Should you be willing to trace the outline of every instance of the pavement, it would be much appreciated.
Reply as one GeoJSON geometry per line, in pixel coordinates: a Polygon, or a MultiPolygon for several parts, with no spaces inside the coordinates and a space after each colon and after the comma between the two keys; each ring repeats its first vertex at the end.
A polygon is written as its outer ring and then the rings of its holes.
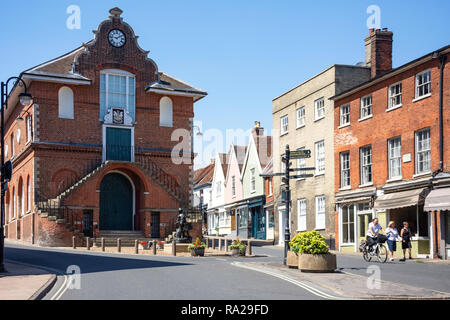
{"type": "Polygon", "coordinates": [[[99,300],[103,299],[122,300],[162,300],[291,300],[392,299],[450,299],[450,263],[419,263],[412,261],[381,264],[377,263],[367,263],[358,255],[338,255],[339,272],[331,274],[304,274],[299,271],[287,268],[281,265],[283,250],[279,247],[273,246],[253,248],[254,257],[236,257],[220,254],[201,258],[185,256],[172,257],[147,255],[134,255],[123,252],[119,254],[110,252],[105,253],[82,250],[43,248],[6,242],[6,259],[54,270],[58,275],[56,284],[43,299],[47,300],[99,300]],[[78,286],[71,288],[73,270],[79,270],[78,286]]]}
{"type": "Polygon", "coordinates": [[[56,281],[56,276],[48,271],[38,268],[15,263],[5,263],[6,273],[0,273],[0,300],[39,300],[48,292],[56,281]]]}

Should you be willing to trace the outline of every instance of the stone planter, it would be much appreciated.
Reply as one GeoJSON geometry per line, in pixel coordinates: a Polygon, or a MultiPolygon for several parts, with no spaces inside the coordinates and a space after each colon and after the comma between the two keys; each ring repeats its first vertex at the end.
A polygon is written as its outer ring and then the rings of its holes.
{"type": "Polygon", "coordinates": [[[204,257],[205,253],[205,248],[201,247],[196,247],[198,248],[191,248],[190,250],[191,256],[199,256],[204,257]]]}
{"type": "Polygon", "coordinates": [[[245,256],[246,254],[246,250],[244,251],[242,251],[238,248],[234,248],[230,249],[232,250],[232,255],[241,256],[245,256]]]}
{"type": "Polygon", "coordinates": [[[335,254],[327,253],[329,254],[320,254],[316,255],[308,254],[298,254],[298,269],[304,272],[314,272],[321,273],[334,272],[337,268],[337,260],[335,254]]]}
{"type": "Polygon", "coordinates": [[[297,254],[292,251],[288,251],[287,258],[287,265],[290,269],[291,268],[297,269],[298,267],[299,259],[297,254]]]}
{"type": "Polygon", "coordinates": [[[164,250],[164,244],[157,244],[157,249],[160,250],[164,250]]]}

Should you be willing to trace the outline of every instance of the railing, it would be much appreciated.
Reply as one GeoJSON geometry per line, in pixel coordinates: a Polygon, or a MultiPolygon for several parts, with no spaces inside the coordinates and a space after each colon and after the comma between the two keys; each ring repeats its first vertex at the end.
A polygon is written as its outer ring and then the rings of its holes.
{"type": "MultiPolygon", "coordinates": [[[[143,149],[131,146],[115,145],[107,145],[106,152],[106,161],[118,161],[131,162],[132,160],[139,165],[154,179],[162,185],[181,202],[182,207],[187,206],[187,201],[186,194],[180,186],[176,178],[166,172],[150,159],[150,155],[143,149]],[[134,153],[134,160],[132,157],[134,153]]],[[[82,159],[78,168],[71,168],[77,171],[77,174],[69,175],[59,180],[56,185],[51,185],[47,188],[40,188],[35,195],[37,206],[41,211],[48,210],[56,210],[54,207],[59,205],[60,207],[64,206],[64,196],[59,198],[59,202],[52,201],[68,191],[100,166],[103,162],[103,158],[99,156],[88,160],[82,159]]]]}

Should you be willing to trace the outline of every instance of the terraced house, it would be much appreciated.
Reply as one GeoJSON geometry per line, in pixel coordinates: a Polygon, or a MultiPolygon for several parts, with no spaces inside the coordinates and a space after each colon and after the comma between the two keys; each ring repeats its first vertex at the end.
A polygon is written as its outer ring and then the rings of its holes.
{"type": "Polygon", "coordinates": [[[436,50],[396,68],[392,68],[392,53],[393,33],[386,30],[371,30],[366,40],[367,65],[371,67],[371,79],[355,87],[334,96],[335,112],[335,186],[338,220],[336,227],[338,246],[342,251],[357,251],[360,241],[365,238],[369,221],[377,216],[382,227],[386,228],[388,222],[393,220],[399,229],[404,221],[408,222],[413,235],[412,244],[414,257],[449,257],[450,247],[449,223],[450,197],[449,179],[450,175],[450,137],[449,66],[448,61],[450,46],[436,50]]]}
{"type": "Polygon", "coordinates": [[[109,18],[101,23],[94,33],[94,38],[73,51],[20,73],[20,77],[25,80],[34,99],[34,104],[25,110],[16,101],[21,88],[16,86],[9,95],[9,108],[6,114],[6,131],[7,159],[14,163],[13,177],[6,195],[6,234],[8,238],[19,239],[47,246],[63,246],[72,244],[72,235],[96,237],[116,232],[130,233],[139,237],[163,238],[174,230],[174,223],[179,207],[187,208],[191,205],[193,173],[191,149],[183,153],[183,164],[175,164],[170,155],[178,142],[171,142],[171,133],[178,127],[191,133],[195,102],[206,96],[205,92],[162,72],[154,61],[148,58],[148,52],[140,48],[134,31],[121,17],[123,11],[114,7],[109,18]]]}
{"type": "Polygon", "coordinates": [[[275,144],[273,163],[275,172],[284,172],[284,165],[281,161],[281,157],[284,153],[288,144],[291,150],[307,149],[311,150],[312,158],[293,161],[291,168],[315,168],[315,171],[301,172],[303,174],[311,174],[315,176],[304,179],[290,180],[292,202],[289,222],[285,218],[286,205],[281,201],[281,190],[284,186],[280,177],[274,177],[275,238],[280,245],[284,245],[284,230],[288,222],[292,236],[298,232],[317,230],[329,241],[330,246],[334,247],[335,232],[334,195],[334,139],[333,135],[334,111],[333,101],[328,100],[332,96],[369,79],[371,70],[364,65],[337,65],[330,67],[273,100],[273,123],[275,144]]]}

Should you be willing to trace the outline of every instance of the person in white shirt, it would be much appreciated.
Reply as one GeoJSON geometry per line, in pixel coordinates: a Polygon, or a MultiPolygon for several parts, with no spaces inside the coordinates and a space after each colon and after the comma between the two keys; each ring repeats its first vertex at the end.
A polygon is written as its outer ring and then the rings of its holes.
{"type": "Polygon", "coordinates": [[[376,242],[377,237],[382,228],[378,221],[378,218],[374,218],[372,222],[369,225],[366,237],[367,243],[370,249],[376,242]]]}
{"type": "Polygon", "coordinates": [[[395,227],[395,223],[394,221],[390,221],[388,225],[388,227],[385,232],[388,237],[387,242],[389,250],[389,253],[390,261],[394,261],[393,255],[397,248],[396,247],[396,242],[402,240],[397,229],[395,227]]]}

